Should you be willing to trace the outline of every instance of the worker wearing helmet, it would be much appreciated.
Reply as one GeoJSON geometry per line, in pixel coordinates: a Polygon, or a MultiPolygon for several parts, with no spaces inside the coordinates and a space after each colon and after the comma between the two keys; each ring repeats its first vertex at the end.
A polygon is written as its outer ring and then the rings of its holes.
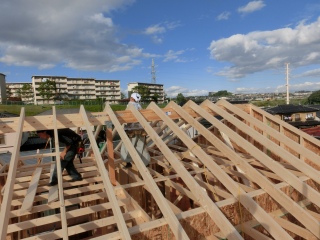
{"type": "MultiPolygon", "coordinates": [[[[146,166],[149,164],[150,160],[150,156],[147,149],[146,150],[145,132],[143,128],[140,123],[130,123],[126,125],[124,129],[128,135],[131,140],[132,144],[134,145],[142,160],[146,166]]],[[[142,108],[140,104],[141,96],[139,93],[132,93],[130,97],[130,101],[128,102],[127,109],[128,109],[130,105],[133,105],[137,110],[141,110],[142,108]]],[[[121,156],[122,160],[126,162],[126,166],[124,167],[128,168],[132,166],[131,161],[132,163],[132,159],[123,143],[121,149],[121,156]]]]}

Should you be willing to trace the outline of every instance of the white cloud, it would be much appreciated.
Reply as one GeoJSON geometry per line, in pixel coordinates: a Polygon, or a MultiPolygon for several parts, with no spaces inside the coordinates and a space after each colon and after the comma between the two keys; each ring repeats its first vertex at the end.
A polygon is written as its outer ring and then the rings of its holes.
{"type": "Polygon", "coordinates": [[[196,96],[203,96],[208,95],[208,91],[207,90],[203,90],[193,89],[191,90],[187,88],[179,86],[172,86],[166,89],[165,88],[165,92],[169,98],[170,97],[174,98],[180,93],[182,93],[185,97],[196,96]]]}
{"type": "MultiPolygon", "coordinates": [[[[308,91],[314,91],[320,89],[320,82],[303,82],[305,83],[294,84],[290,84],[289,82],[289,92],[293,92],[305,90],[308,91]]],[[[286,85],[281,85],[277,86],[275,91],[278,92],[286,92],[286,85]]]]}
{"type": "Polygon", "coordinates": [[[316,69],[315,69],[308,71],[307,71],[301,74],[295,75],[294,78],[310,77],[320,77],[320,68],[316,69]]]}
{"type": "Polygon", "coordinates": [[[259,1],[252,1],[250,2],[246,5],[239,8],[238,7],[238,12],[246,14],[247,13],[249,13],[260,10],[261,9],[266,6],[262,0],[257,0],[259,1]]]}
{"type": "Polygon", "coordinates": [[[176,61],[178,60],[180,55],[181,55],[186,51],[182,50],[177,51],[169,50],[165,55],[165,57],[163,61],[165,62],[172,61],[176,61]]]}
{"type": "MultiPolygon", "coordinates": [[[[237,88],[236,87],[235,93],[244,93],[242,94],[249,93],[247,94],[254,93],[277,93],[286,92],[287,90],[287,88],[285,84],[283,85],[279,85],[275,87],[252,88],[241,87],[237,88]]],[[[312,91],[320,89],[320,82],[303,82],[305,83],[294,84],[290,84],[289,82],[289,92],[293,92],[305,90],[306,91],[312,91]]]]}
{"type": "Polygon", "coordinates": [[[225,20],[229,19],[230,15],[230,12],[224,12],[222,13],[217,16],[217,20],[225,20]]]}
{"type": "Polygon", "coordinates": [[[144,34],[148,35],[161,34],[165,32],[166,32],[166,28],[162,26],[159,25],[161,24],[155,24],[157,25],[150,26],[145,29],[144,34]]]}
{"type": "Polygon", "coordinates": [[[143,34],[148,35],[150,35],[152,39],[155,44],[159,44],[163,43],[164,34],[169,30],[173,30],[181,25],[180,24],[179,22],[163,22],[165,23],[160,23],[147,27],[143,32],[143,34]]]}
{"type": "Polygon", "coordinates": [[[182,63],[194,61],[194,59],[183,57],[181,56],[187,52],[194,51],[194,49],[192,48],[189,49],[181,50],[176,51],[170,50],[166,53],[164,55],[164,62],[168,62],[170,61],[182,63]]]}
{"type": "Polygon", "coordinates": [[[149,56],[149,53],[144,53],[142,49],[134,46],[125,45],[119,41],[116,35],[117,31],[109,14],[114,10],[118,10],[126,7],[134,2],[134,0],[108,0],[104,1],[72,0],[39,1],[33,0],[28,1],[10,0],[4,0],[0,2],[0,8],[2,12],[0,16],[0,62],[10,65],[23,66],[35,66],[41,69],[53,67],[62,64],[73,69],[106,71],[107,72],[132,69],[131,68],[139,63],[141,58],[149,56]]]}
{"type": "Polygon", "coordinates": [[[112,27],[113,25],[112,19],[110,18],[108,18],[104,17],[102,13],[98,13],[96,14],[95,14],[90,18],[94,21],[98,23],[104,24],[108,26],[108,27],[112,27]]]}
{"type": "Polygon", "coordinates": [[[232,65],[225,68],[216,74],[230,78],[242,78],[249,74],[282,67],[287,61],[292,66],[296,68],[307,65],[320,63],[320,17],[315,22],[308,24],[304,22],[299,23],[295,28],[286,28],[270,31],[257,31],[246,34],[238,34],[225,38],[216,41],[212,41],[209,48],[212,58],[218,61],[224,62],[228,62],[232,65]]]}

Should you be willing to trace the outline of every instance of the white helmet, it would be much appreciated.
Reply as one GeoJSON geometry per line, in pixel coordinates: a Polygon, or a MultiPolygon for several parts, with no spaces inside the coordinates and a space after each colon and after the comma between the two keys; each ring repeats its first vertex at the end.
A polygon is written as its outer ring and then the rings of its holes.
{"type": "Polygon", "coordinates": [[[136,102],[139,102],[141,99],[141,95],[138,93],[132,93],[131,96],[136,102]]]}

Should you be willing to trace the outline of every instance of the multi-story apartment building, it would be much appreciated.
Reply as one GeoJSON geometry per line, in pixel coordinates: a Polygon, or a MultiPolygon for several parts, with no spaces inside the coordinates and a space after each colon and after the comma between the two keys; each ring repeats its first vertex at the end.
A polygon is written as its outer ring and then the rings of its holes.
{"type": "Polygon", "coordinates": [[[34,91],[34,104],[40,104],[47,103],[52,104],[56,100],[62,100],[66,99],[73,100],[89,100],[102,99],[109,103],[117,103],[121,99],[120,84],[120,80],[96,80],[93,78],[69,78],[65,76],[32,76],[32,84],[34,91]],[[39,87],[42,82],[48,80],[56,82],[56,94],[55,99],[46,100],[41,96],[39,91],[39,87]]]}
{"type": "Polygon", "coordinates": [[[7,99],[6,96],[6,79],[4,78],[7,76],[1,73],[0,74],[0,101],[2,102],[6,100],[7,99]]]}
{"type": "Polygon", "coordinates": [[[128,96],[130,96],[133,91],[134,93],[133,89],[138,86],[143,86],[148,88],[149,90],[149,95],[147,96],[143,96],[142,101],[148,101],[146,102],[154,101],[156,98],[158,103],[163,103],[164,101],[164,95],[163,84],[145,83],[138,82],[128,83],[128,96]]]}
{"type": "Polygon", "coordinates": [[[33,103],[34,96],[33,91],[32,85],[31,83],[21,82],[16,82],[14,83],[6,83],[7,95],[7,97],[12,98],[10,97],[17,98],[21,98],[21,102],[22,101],[26,103],[33,103]]]}
{"type": "Polygon", "coordinates": [[[44,99],[40,94],[39,88],[42,82],[46,82],[47,80],[54,81],[56,84],[56,93],[59,98],[63,99],[68,97],[67,86],[67,77],[63,76],[32,76],[32,84],[34,95],[34,104],[43,104],[45,103],[52,104],[56,101],[53,98],[49,100],[44,99]]]}
{"type": "Polygon", "coordinates": [[[95,83],[95,79],[91,78],[67,78],[67,91],[70,99],[85,100],[93,100],[97,99],[96,94],[95,83]]]}
{"type": "Polygon", "coordinates": [[[105,99],[108,102],[112,103],[116,103],[121,99],[120,82],[119,80],[107,80],[109,81],[103,80],[96,80],[95,83],[96,95],[97,97],[105,99]]]}

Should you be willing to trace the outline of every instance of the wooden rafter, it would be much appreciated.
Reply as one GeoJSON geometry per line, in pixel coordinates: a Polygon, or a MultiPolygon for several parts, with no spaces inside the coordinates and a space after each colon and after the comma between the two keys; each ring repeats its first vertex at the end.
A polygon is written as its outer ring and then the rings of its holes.
{"type": "Polygon", "coordinates": [[[275,239],[279,240],[297,238],[320,239],[319,173],[318,169],[320,160],[318,153],[320,146],[318,141],[258,108],[249,104],[234,105],[222,100],[215,104],[206,101],[199,106],[191,101],[181,107],[172,102],[162,109],[152,102],[147,108],[139,111],[133,108],[122,111],[113,111],[108,104],[102,113],[86,113],[83,106],[77,114],[57,114],[54,107],[52,115],[45,116],[25,117],[23,108],[19,118],[0,119],[0,133],[18,132],[14,151],[11,157],[10,167],[1,160],[0,184],[3,194],[1,199],[0,226],[1,239],[33,239],[37,238],[56,239],[68,239],[72,236],[78,239],[128,239],[153,238],[160,235],[170,238],[174,235],[176,239],[246,239],[250,237],[256,239],[275,239]],[[58,129],[67,127],[95,129],[95,132],[87,131],[91,146],[87,149],[80,165],[78,157],[74,161],[76,167],[83,177],[83,181],[69,182],[70,177],[64,172],[58,174],[58,186],[50,187],[46,186],[50,177],[51,163],[47,161],[35,162],[39,157],[46,159],[53,157],[60,158],[59,143],[55,142],[55,152],[20,156],[19,151],[22,132],[44,129],[53,129],[56,137],[58,129]],[[148,137],[146,141],[151,159],[149,166],[145,166],[123,128],[124,123],[139,122],[147,133],[148,137]],[[124,168],[119,154],[120,144],[114,148],[111,140],[116,137],[127,148],[134,164],[129,170],[124,168]],[[107,127],[108,142],[100,152],[95,141],[101,129],[107,127]],[[191,127],[199,134],[192,138],[185,132],[191,127]],[[207,128],[202,123],[203,119],[212,125],[207,128]],[[113,124],[113,130],[107,126],[107,122],[113,124]],[[113,162],[109,172],[107,162],[113,162]]]}

